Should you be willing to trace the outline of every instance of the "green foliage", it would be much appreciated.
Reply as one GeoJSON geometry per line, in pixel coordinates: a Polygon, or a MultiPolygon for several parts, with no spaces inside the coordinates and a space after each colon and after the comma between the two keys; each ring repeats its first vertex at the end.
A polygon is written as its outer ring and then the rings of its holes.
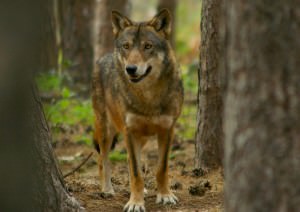
{"type": "Polygon", "coordinates": [[[76,134],[73,139],[74,139],[75,142],[88,145],[91,146],[92,144],[92,139],[91,141],[92,136],[92,133],[88,133],[84,134],[76,134]]]}
{"type": "Polygon", "coordinates": [[[53,104],[49,104],[45,105],[45,110],[46,116],[50,122],[54,125],[60,124],[64,124],[73,126],[77,124],[91,125],[93,121],[93,114],[92,110],[91,101],[89,100],[85,100],[66,98],[64,98],[60,100],[53,104]]]}
{"type": "Polygon", "coordinates": [[[201,1],[195,0],[190,0],[186,1],[178,1],[176,14],[176,48],[177,54],[179,58],[186,57],[190,52],[194,46],[190,46],[194,44],[194,40],[198,39],[199,35],[199,30],[200,26],[199,26],[201,14],[200,15],[201,7],[201,1]],[[197,12],[194,11],[199,11],[197,12]]]}
{"type": "MultiPolygon", "coordinates": [[[[201,1],[195,0],[188,0],[186,1],[178,1],[177,9],[176,24],[176,52],[182,67],[182,75],[185,92],[185,99],[196,99],[197,94],[198,90],[198,50],[200,30],[201,5],[201,1]]],[[[196,104],[185,103],[183,107],[181,115],[178,121],[179,127],[177,131],[178,136],[185,140],[194,139],[196,127],[196,119],[197,109],[196,104]]]]}
{"type": "Polygon", "coordinates": [[[75,98],[75,92],[71,91],[67,86],[62,86],[63,76],[59,76],[58,74],[48,73],[44,73],[39,75],[36,79],[37,84],[41,92],[47,92],[56,93],[60,98],[56,101],[52,103],[45,103],[44,106],[45,113],[48,120],[53,126],[60,124],[68,125],[73,126],[78,124],[82,124],[88,126],[92,124],[93,120],[93,115],[91,103],[90,99],[84,100],[80,98],[75,98]]]}
{"type": "Polygon", "coordinates": [[[109,158],[110,160],[115,162],[120,161],[126,161],[127,159],[127,154],[125,153],[123,153],[119,151],[114,151],[109,154],[109,158]]]}
{"type": "Polygon", "coordinates": [[[196,95],[198,91],[198,76],[197,67],[193,64],[188,67],[183,65],[182,68],[182,76],[185,92],[186,93],[194,95],[196,95]]]}
{"type": "Polygon", "coordinates": [[[169,154],[169,159],[171,160],[175,159],[176,155],[174,153],[170,153],[172,154],[169,154]]]}
{"type": "Polygon", "coordinates": [[[69,98],[73,96],[75,95],[73,94],[75,93],[71,92],[71,90],[66,87],[64,87],[61,92],[61,94],[64,99],[69,98]]]}
{"type": "Polygon", "coordinates": [[[184,139],[187,140],[194,139],[196,126],[196,120],[197,108],[193,105],[184,104],[181,115],[179,118],[178,122],[180,126],[178,132],[179,136],[184,139]]]}
{"type": "MultiPolygon", "coordinates": [[[[197,108],[195,103],[191,104],[192,103],[185,103],[183,106],[182,110],[181,115],[178,120],[178,122],[180,126],[178,131],[177,132],[179,137],[180,137],[185,140],[189,140],[194,139],[195,133],[197,108]]],[[[192,65],[188,66],[190,67],[184,66],[182,68],[182,75],[185,92],[185,100],[190,99],[195,100],[197,95],[198,89],[198,78],[197,65],[192,65]]]]}
{"type": "MultiPolygon", "coordinates": [[[[36,79],[37,84],[39,88],[40,92],[50,93],[54,93],[60,98],[52,103],[45,103],[44,108],[45,114],[48,121],[52,127],[52,132],[54,136],[59,136],[61,132],[60,128],[55,127],[57,126],[67,126],[72,127],[81,125],[83,127],[91,126],[93,122],[93,115],[91,103],[90,99],[84,100],[80,98],[75,98],[75,92],[71,91],[68,87],[62,85],[63,80],[63,76],[59,76],[58,74],[48,73],[44,73],[39,75],[36,79]]],[[[92,137],[91,132],[74,132],[74,134],[70,135],[70,140],[71,140],[89,145],[91,145],[91,139],[92,137]]]]}
{"type": "Polygon", "coordinates": [[[62,77],[59,77],[57,74],[53,73],[42,73],[44,74],[40,74],[36,77],[36,81],[40,91],[45,92],[52,92],[56,93],[60,92],[62,81],[62,77]]]}

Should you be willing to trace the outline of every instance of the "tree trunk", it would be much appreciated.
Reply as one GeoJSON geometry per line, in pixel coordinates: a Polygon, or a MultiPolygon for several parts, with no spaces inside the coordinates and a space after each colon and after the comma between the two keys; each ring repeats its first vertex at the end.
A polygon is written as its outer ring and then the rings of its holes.
{"type": "Polygon", "coordinates": [[[40,66],[37,71],[47,72],[48,71],[57,69],[58,47],[56,43],[55,26],[56,28],[55,21],[55,17],[53,11],[54,7],[53,0],[51,1],[46,1],[45,4],[47,5],[45,5],[47,9],[45,11],[47,15],[45,15],[46,20],[48,24],[44,26],[43,25],[45,33],[47,33],[47,37],[42,37],[43,43],[43,47],[48,51],[43,51],[46,53],[42,55],[41,56],[40,66]]]}
{"type": "Polygon", "coordinates": [[[157,10],[159,11],[165,8],[169,10],[171,12],[172,18],[172,30],[170,38],[172,46],[175,48],[175,41],[176,27],[175,29],[176,21],[176,14],[177,0],[159,0],[158,3],[157,10]]]}
{"type": "Polygon", "coordinates": [[[59,12],[60,31],[61,37],[61,45],[64,62],[70,63],[71,65],[69,68],[70,73],[75,82],[89,83],[93,67],[93,57],[92,34],[93,12],[94,0],[64,0],[59,2],[58,6],[59,12]]]}
{"type": "MultiPolygon", "coordinates": [[[[22,92],[15,88],[8,94],[14,94],[13,104],[6,105],[5,111],[1,110],[1,112],[5,112],[6,117],[1,119],[1,123],[6,122],[6,126],[0,129],[1,138],[9,142],[5,147],[1,149],[1,169],[0,186],[1,190],[0,199],[0,211],[51,211],[55,212],[76,211],[84,211],[84,208],[80,207],[79,203],[69,194],[66,188],[60,171],[57,165],[51,144],[51,138],[49,129],[44,115],[40,98],[37,93],[35,87],[32,87],[31,94],[26,82],[22,87],[22,92]],[[14,125],[6,118],[10,115],[10,119],[19,123],[14,125]],[[19,108],[24,106],[26,110],[19,108]],[[19,118],[23,118],[20,122],[19,118]]],[[[12,103],[11,98],[9,103],[12,103]]]]}
{"type": "Polygon", "coordinates": [[[48,55],[48,50],[43,39],[49,38],[49,31],[44,27],[50,24],[47,16],[48,2],[36,0],[20,1],[15,1],[14,0],[1,2],[4,4],[0,9],[0,28],[6,30],[0,30],[0,97],[1,101],[0,108],[0,141],[1,145],[0,152],[0,211],[78,211],[83,210],[75,199],[66,190],[62,177],[55,160],[50,142],[50,133],[44,116],[40,99],[36,92],[35,87],[32,87],[33,72],[39,68],[43,57],[42,55],[48,55]]]}
{"type": "Polygon", "coordinates": [[[94,31],[94,63],[107,53],[113,52],[114,46],[114,38],[112,30],[111,15],[112,10],[116,10],[120,12],[125,15],[128,15],[129,11],[128,4],[128,0],[113,0],[115,1],[107,0],[96,0],[95,10],[94,31]]]}
{"type": "Polygon", "coordinates": [[[38,161],[37,172],[35,177],[36,181],[34,189],[35,189],[36,194],[35,198],[39,200],[35,203],[36,207],[40,209],[39,211],[59,211],[80,211],[84,209],[80,207],[78,202],[67,192],[61,173],[57,165],[51,144],[51,138],[49,129],[44,115],[42,106],[40,98],[35,88],[33,86],[31,99],[32,103],[31,107],[32,109],[31,118],[31,126],[33,126],[33,131],[34,144],[32,152],[37,155],[32,156],[38,161]]]}
{"type": "Polygon", "coordinates": [[[196,135],[196,153],[195,164],[198,169],[200,167],[205,168],[213,168],[221,165],[223,154],[223,141],[222,118],[222,97],[220,87],[219,58],[220,58],[219,35],[219,15],[220,17],[221,0],[202,0],[201,35],[200,58],[200,65],[198,75],[199,86],[198,89],[198,103],[197,126],[198,124],[196,135]]]}
{"type": "Polygon", "coordinates": [[[225,102],[225,117],[224,121],[225,143],[225,184],[226,202],[225,207],[227,211],[241,211],[245,212],[260,211],[299,211],[300,205],[300,98],[300,38],[300,1],[275,0],[271,1],[249,0],[228,0],[224,6],[225,10],[224,18],[225,34],[224,40],[226,50],[224,60],[228,75],[227,94],[225,102]]]}

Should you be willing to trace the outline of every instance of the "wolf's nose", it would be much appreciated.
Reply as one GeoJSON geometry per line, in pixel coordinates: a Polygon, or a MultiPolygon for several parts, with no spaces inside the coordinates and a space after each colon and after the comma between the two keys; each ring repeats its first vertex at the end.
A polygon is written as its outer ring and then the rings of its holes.
{"type": "Polygon", "coordinates": [[[137,70],[137,66],[135,65],[127,65],[126,68],[126,72],[130,75],[135,75],[135,74],[137,70]]]}

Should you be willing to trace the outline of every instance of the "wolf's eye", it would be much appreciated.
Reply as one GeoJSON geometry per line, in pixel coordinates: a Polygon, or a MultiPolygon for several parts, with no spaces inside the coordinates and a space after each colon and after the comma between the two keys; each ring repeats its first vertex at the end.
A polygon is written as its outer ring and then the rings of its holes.
{"type": "Polygon", "coordinates": [[[152,44],[148,43],[146,43],[144,47],[146,49],[151,49],[152,48],[152,44]]]}
{"type": "Polygon", "coordinates": [[[129,45],[130,44],[126,43],[124,44],[123,45],[124,50],[125,49],[129,49],[129,45]]]}

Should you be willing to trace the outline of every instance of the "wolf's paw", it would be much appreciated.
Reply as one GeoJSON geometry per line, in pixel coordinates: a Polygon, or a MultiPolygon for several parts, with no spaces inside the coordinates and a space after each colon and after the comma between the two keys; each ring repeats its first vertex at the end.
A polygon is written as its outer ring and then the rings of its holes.
{"type": "Polygon", "coordinates": [[[144,202],[139,202],[129,201],[125,206],[123,210],[125,212],[144,212],[146,211],[144,206],[144,202]]]}
{"type": "Polygon", "coordinates": [[[105,196],[106,197],[113,197],[115,194],[114,190],[112,187],[108,189],[102,189],[101,195],[105,196]]]}
{"type": "Polygon", "coordinates": [[[101,192],[100,194],[102,198],[107,199],[112,198],[114,195],[114,193],[108,192],[101,192]]]}
{"type": "Polygon", "coordinates": [[[157,194],[156,202],[157,204],[161,203],[165,205],[168,204],[174,204],[174,205],[178,202],[178,198],[172,193],[166,194],[159,194],[161,193],[157,194]]]}

